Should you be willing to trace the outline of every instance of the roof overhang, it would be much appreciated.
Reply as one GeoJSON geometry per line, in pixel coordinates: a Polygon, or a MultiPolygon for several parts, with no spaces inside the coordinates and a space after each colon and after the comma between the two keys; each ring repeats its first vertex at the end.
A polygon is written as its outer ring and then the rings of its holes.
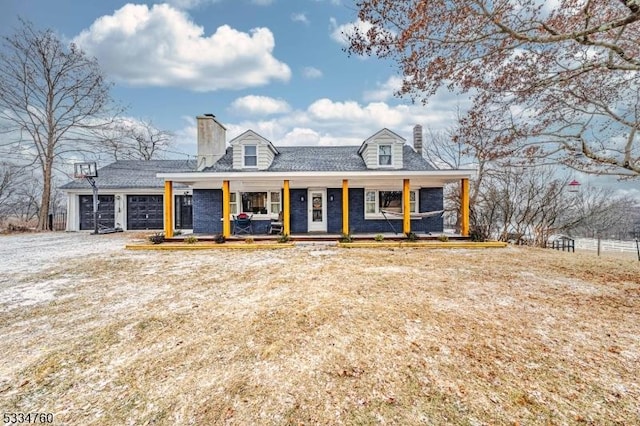
{"type": "Polygon", "coordinates": [[[349,180],[349,187],[389,187],[402,186],[402,179],[409,179],[412,186],[435,187],[469,178],[475,174],[475,170],[467,169],[457,170],[410,171],[402,170],[378,170],[345,172],[341,171],[293,172],[273,172],[269,171],[243,172],[199,172],[177,173],[160,173],[156,176],[170,182],[182,183],[197,188],[220,188],[223,181],[229,181],[233,186],[252,187],[276,186],[280,187],[283,180],[288,180],[291,187],[340,187],[343,180],[349,180]]]}

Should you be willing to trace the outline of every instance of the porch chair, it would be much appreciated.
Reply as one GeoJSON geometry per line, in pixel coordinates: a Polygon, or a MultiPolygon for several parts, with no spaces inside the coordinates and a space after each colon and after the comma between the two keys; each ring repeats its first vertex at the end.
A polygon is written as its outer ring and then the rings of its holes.
{"type": "Polygon", "coordinates": [[[283,230],[283,213],[281,210],[278,215],[278,219],[276,220],[272,220],[270,224],[270,227],[268,233],[271,234],[282,234],[283,230]]]}
{"type": "Polygon", "coordinates": [[[252,225],[252,215],[250,216],[244,213],[241,213],[237,215],[233,215],[233,234],[236,235],[245,234],[249,234],[247,235],[253,234],[252,225]]]}

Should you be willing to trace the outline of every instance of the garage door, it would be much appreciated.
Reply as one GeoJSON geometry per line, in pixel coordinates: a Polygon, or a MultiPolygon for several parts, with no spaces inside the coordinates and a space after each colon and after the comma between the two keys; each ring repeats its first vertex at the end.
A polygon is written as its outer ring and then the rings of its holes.
{"type": "Polygon", "coordinates": [[[163,229],[163,195],[129,195],[127,198],[127,230],[163,229]]]}
{"type": "MultiPolygon", "coordinates": [[[[112,195],[98,195],[98,224],[111,228],[115,227],[114,196],[112,195]]],[[[94,230],[93,211],[93,195],[79,195],[80,209],[80,230],[94,230]]]]}

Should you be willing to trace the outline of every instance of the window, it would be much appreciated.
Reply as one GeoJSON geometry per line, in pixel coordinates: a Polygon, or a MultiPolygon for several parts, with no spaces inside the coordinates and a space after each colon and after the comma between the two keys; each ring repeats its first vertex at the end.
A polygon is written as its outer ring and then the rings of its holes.
{"type": "Polygon", "coordinates": [[[231,214],[235,214],[233,215],[240,213],[238,212],[237,193],[233,192],[232,192],[228,195],[230,195],[230,210],[231,214]]]}
{"type": "Polygon", "coordinates": [[[392,166],[392,145],[378,145],[378,166],[392,166]]]}
{"type": "Polygon", "coordinates": [[[243,163],[244,167],[257,167],[257,145],[244,145],[243,150],[244,148],[243,163]]]}
{"type": "Polygon", "coordinates": [[[267,214],[267,192],[242,192],[242,212],[257,214],[267,214]]]}
{"type": "MultiPolygon", "coordinates": [[[[402,191],[387,191],[367,189],[365,192],[365,218],[381,218],[383,209],[386,215],[392,217],[397,217],[403,213],[402,204],[402,191]]],[[[418,213],[417,190],[411,190],[409,195],[410,201],[410,213],[418,213]]]]}
{"type": "Polygon", "coordinates": [[[270,193],[271,197],[270,202],[270,213],[275,214],[279,214],[281,209],[280,204],[280,193],[279,191],[277,192],[272,192],[270,193]]]}
{"type": "Polygon", "coordinates": [[[242,212],[252,214],[279,214],[281,207],[281,196],[280,191],[271,191],[267,192],[230,192],[230,210],[231,214],[236,215],[242,212]]]}

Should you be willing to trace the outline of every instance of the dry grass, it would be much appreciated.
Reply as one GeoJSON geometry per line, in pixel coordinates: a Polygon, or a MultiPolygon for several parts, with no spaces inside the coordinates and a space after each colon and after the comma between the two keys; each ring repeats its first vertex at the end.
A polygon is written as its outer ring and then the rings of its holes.
{"type": "Polygon", "coordinates": [[[157,424],[562,424],[627,425],[640,423],[640,261],[521,248],[473,251],[469,250],[371,249],[354,250],[311,247],[273,251],[233,252],[123,252],[90,259],[75,259],[45,273],[16,276],[22,282],[70,279],[52,302],[25,307],[1,305],[0,330],[3,340],[3,362],[0,368],[0,405],[3,411],[42,411],[55,413],[57,424],[90,425],[157,424]]]}

